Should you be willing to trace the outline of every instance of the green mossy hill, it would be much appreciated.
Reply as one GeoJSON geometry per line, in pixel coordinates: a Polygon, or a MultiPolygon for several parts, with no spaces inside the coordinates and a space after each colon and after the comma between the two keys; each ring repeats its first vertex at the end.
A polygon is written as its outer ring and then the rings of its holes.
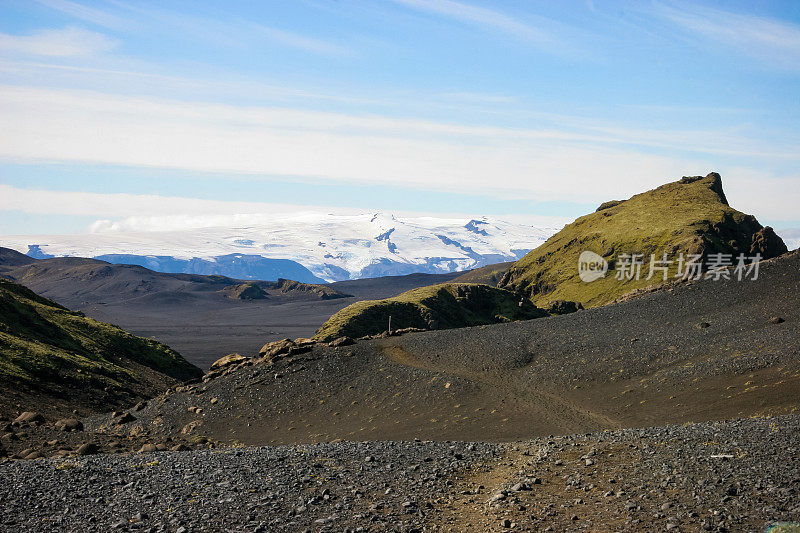
{"type": "Polygon", "coordinates": [[[196,378],[202,375],[202,371],[184,360],[177,352],[155,341],[134,336],[115,326],[91,319],[78,312],[74,312],[36,294],[24,286],[0,278],[0,386],[0,395],[11,392],[16,394],[23,390],[57,394],[67,401],[72,389],[78,397],[90,390],[119,390],[132,397],[145,397],[157,394],[176,382],[196,378]]]}
{"type": "Polygon", "coordinates": [[[343,336],[355,338],[382,333],[387,330],[390,315],[393,330],[408,328],[433,329],[446,329],[536,318],[547,316],[546,312],[536,307],[528,299],[521,299],[511,292],[486,285],[445,283],[414,289],[384,300],[368,300],[355,303],[334,314],[317,332],[315,339],[321,341],[329,341],[343,336]]]}
{"type": "Polygon", "coordinates": [[[496,287],[514,262],[505,262],[503,263],[491,264],[468,271],[452,280],[455,283],[475,283],[484,284],[496,287]]]}
{"type": "MultiPolygon", "coordinates": [[[[754,217],[740,212],[730,207],[723,191],[720,174],[712,173],[706,176],[686,177],[623,201],[606,202],[595,212],[577,219],[513,265],[498,286],[527,295],[537,305],[544,307],[553,300],[577,301],[588,307],[605,304],[632,290],[663,282],[663,273],[656,272],[652,279],[647,280],[651,253],[660,259],[664,253],[676,261],[680,253],[708,255],[713,253],[746,254],[760,253],[763,259],[786,253],[786,244],[768,227],[762,227],[754,217]],[[585,249],[600,255],[610,264],[606,277],[588,283],[581,281],[578,274],[578,257],[585,249]],[[644,259],[640,280],[621,281],[616,279],[615,265],[620,254],[642,254],[644,259]]],[[[677,261],[669,269],[669,280],[677,273],[677,261]]]]}

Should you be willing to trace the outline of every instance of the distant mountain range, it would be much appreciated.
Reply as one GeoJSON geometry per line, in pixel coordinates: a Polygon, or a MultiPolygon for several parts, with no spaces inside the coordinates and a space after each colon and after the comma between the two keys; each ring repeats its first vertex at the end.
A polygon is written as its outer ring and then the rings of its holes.
{"type": "Polygon", "coordinates": [[[129,227],[122,231],[115,225],[103,226],[99,232],[74,235],[29,235],[0,237],[0,244],[37,258],[69,256],[92,257],[113,263],[136,264],[161,272],[222,275],[239,279],[275,280],[285,278],[308,283],[326,282],[416,273],[443,273],[473,269],[490,264],[517,260],[542,243],[559,229],[511,223],[484,217],[480,219],[400,218],[384,213],[353,215],[306,213],[295,215],[244,215],[233,225],[184,224],[180,229],[165,230],[153,224],[129,227]]]}

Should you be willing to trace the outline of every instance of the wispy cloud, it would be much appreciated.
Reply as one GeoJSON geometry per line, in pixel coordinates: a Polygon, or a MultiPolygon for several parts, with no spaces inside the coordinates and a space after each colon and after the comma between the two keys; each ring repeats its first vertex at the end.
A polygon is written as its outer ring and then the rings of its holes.
{"type": "Polygon", "coordinates": [[[47,29],[38,31],[28,35],[12,35],[0,33],[0,51],[17,54],[61,57],[88,56],[109,51],[119,44],[116,40],[102,34],[75,27],[68,27],[61,29],[47,29]]]}
{"type": "Polygon", "coordinates": [[[793,70],[800,70],[800,26],[786,22],[749,14],[742,14],[685,3],[671,5],[657,4],[653,9],[653,13],[667,19],[690,32],[705,39],[729,46],[744,54],[776,67],[793,70]]]}
{"type": "Polygon", "coordinates": [[[260,34],[277,43],[303,50],[320,54],[345,56],[354,55],[352,50],[347,47],[326,41],[305,36],[296,33],[257,24],[251,26],[256,34],[260,34]]]}
{"type": "Polygon", "coordinates": [[[346,46],[288,30],[236,18],[215,18],[198,14],[190,14],[152,7],[145,7],[139,4],[114,0],[114,4],[126,17],[141,21],[143,25],[153,29],[154,25],[162,27],[171,33],[179,32],[180,34],[202,42],[214,42],[223,46],[245,47],[262,44],[267,42],[318,54],[334,56],[347,56],[354,55],[353,51],[346,46]]]}
{"type": "Polygon", "coordinates": [[[36,2],[50,8],[87,22],[113,29],[121,27],[124,23],[122,19],[106,11],[101,10],[76,2],[69,0],[35,0],[36,2]]]}
{"type": "Polygon", "coordinates": [[[81,20],[102,26],[123,31],[165,32],[171,35],[179,34],[206,43],[211,42],[224,46],[245,47],[267,42],[318,54],[336,56],[350,56],[355,55],[351,49],[345,46],[283,29],[244,20],[205,17],[195,13],[189,14],[118,0],[109,0],[108,9],[103,10],[68,0],[35,0],[41,4],[81,20]]]}
{"type": "Polygon", "coordinates": [[[450,0],[392,0],[395,2],[415,9],[438,14],[464,22],[490,28],[527,40],[542,43],[552,43],[554,39],[553,35],[547,31],[500,12],[490,9],[450,0]]]}
{"type": "Polygon", "coordinates": [[[453,92],[441,94],[442,99],[451,100],[462,102],[492,104],[507,104],[514,103],[516,99],[510,96],[499,94],[492,94],[472,92],[460,92],[453,92]]]}

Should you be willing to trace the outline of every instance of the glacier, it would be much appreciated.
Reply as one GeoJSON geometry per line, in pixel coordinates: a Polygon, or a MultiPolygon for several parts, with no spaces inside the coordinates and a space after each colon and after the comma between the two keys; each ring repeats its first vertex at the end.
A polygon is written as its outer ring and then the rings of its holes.
{"type": "Polygon", "coordinates": [[[470,218],[400,217],[387,213],[371,213],[347,215],[322,213],[240,215],[222,220],[208,219],[174,221],[171,217],[155,218],[123,224],[95,224],[93,232],[73,235],[21,235],[0,237],[2,245],[39,258],[55,256],[93,257],[116,263],[139,264],[157,271],[223,275],[243,279],[276,279],[280,277],[306,282],[333,281],[415,273],[443,273],[468,270],[490,264],[515,260],[542,243],[560,229],[508,222],[490,217],[470,218]]]}

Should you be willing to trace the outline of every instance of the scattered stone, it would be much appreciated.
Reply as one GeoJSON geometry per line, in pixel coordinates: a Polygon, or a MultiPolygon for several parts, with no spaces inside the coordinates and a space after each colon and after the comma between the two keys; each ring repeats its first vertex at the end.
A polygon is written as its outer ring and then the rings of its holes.
{"type": "Polygon", "coordinates": [[[36,412],[26,411],[20,414],[13,422],[13,425],[34,424],[44,423],[44,417],[40,414],[36,412]]]}
{"type": "Polygon", "coordinates": [[[59,431],[63,431],[67,432],[74,431],[83,431],[84,427],[82,421],[75,419],[61,419],[54,423],[54,428],[59,431]]]}
{"type": "Polygon", "coordinates": [[[99,448],[96,443],[90,442],[91,443],[86,443],[80,446],[76,451],[76,455],[82,456],[95,454],[99,452],[99,448]]]}
{"type": "Polygon", "coordinates": [[[112,422],[118,425],[123,425],[136,420],[135,416],[128,412],[119,413],[118,416],[112,418],[112,422]]]}
{"type": "Polygon", "coordinates": [[[352,338],[345,336],[336,339],[328,343],[329,346],[334,347],[341,347],[351,345],[355,342],[352,338]]]}
{"type": "Polygon", "coordinates": [[[142,445],[142,446],[138,451],[137,453],[151,453],[159,451],[157,446],[156,445],[151,443],[149,443],[142,445]]]}

